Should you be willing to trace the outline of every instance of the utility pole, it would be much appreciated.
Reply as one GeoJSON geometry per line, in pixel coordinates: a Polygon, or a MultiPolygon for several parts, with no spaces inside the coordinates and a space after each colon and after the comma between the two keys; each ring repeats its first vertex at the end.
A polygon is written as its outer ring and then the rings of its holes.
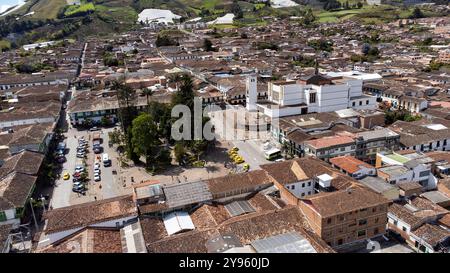
{"type": "Polygon", "coordinates": [[[38,227],[38,226],[36,218],[34,211],[33,204],[34,199],[32,198],[30,198],[30,205],[32,213],[33,218],[35,225],[37,231],[38,227]]]}

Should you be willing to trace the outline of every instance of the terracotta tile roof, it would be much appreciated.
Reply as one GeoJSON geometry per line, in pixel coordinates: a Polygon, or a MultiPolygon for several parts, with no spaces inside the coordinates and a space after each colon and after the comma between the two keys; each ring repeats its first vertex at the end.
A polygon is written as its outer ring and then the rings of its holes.
{"type": "MultiPolygon", "coordinates": [[[[234,217],[216,226],[202,230],[198,228],[195,230],[175,235],[156,241],[146,241],[149,252],[177,253],[181,252],[186,253],[207,253],[206,243],[209,239],[220,234],[227,234],[232,233],[244,244],[248,244],[255,240],[292,231],[296,231],[309,240],[315,249],[319,252],[334,252],[328,245],[310,230],[309,226],[298,208],[294,206],[289,206],[283,209],[248,214],[234,217]]],[[[145,230],[144,234],[151,232],[145,230]]],[[[150,230],[154,225],[150,225],[150,230]]]]}
{"type": "Polygon", "coordinates": [[[391,204],[388,210],[388,212],[394,215],[412,227],[415,227],[421,224],[423,220],[422,218],[415,215],[409,210],[403,206],[395,203],[391,204]]]}
{"type": "Polygon", "coordinates": [[[398,184],[398,187],[403,190],[406,191],[418,189],[422,189],[422,185],[421,185],[417,182],[407,182],[409,183],[404,183],[398,184]]]}
{"type": "Polygon", "coordinates": [[[63,240],[38,251],[42,253],[122,253],[122,248],[120,230],[116,229],[87,228],[86,228],[64,239],[63,240]]]}
{"type": "Polygon", "coordinates": [[[168,236],[167,232],[162,219],[161,218],[151,217],[152,218],[146,217],[141,217],[140,220],[141,227],[146,244],[150,244],[154,242],[158,241],[168,236]]]}
{"type": "Polygon", "coordinates": [[[277,206],[273,203],[274,201],[269,200],[270,197],[268,197],[260,193],[257,193],[248,200],[249,202],[256,211],[262,211],[273,210],[277,208],[277,206]]]}
{"type": "Polygon", "coordinates": [[[355,142],[354,138],[353,138],[349,136],[333,136],[331,137],[324,137],[319,139],[309,140],[305,141],[304,143],[316,149],[320,149],[325,148],[342,145],[350,145],[355,142]]]}
{"type": "Polygon", "coordinates": [[[431,225],[427,223],[423,225],[411,233],[415,236],[422,239],[423,240],[431,246],[435,246],[447,239],[450,238],[450,231],[445,230],[437,226],[433,225],[431,225]]]}
{"type": "Polygon", "coordinates": [[[422,210],[431,210],[435,212],[437,214],[445,214],[449,212],[449,211],[434,203],[424,198],[420,197],[415,197],[410,200],[410,201],[412,205],[422,210]]]}
{"type": "Polygon", "coordinates": [[[265,185],[269,185],[273,183],[273,179],[263,170],[257,170],[244,173],[227,175],[222,177],[214,178],[205,181],[208,183],[209,189],[212,194],[218,194],[228,192],[233,192],[237,190],[246,190],[265,185]]]}
{"type": "Polygon", "coordinates": [[[411,199],[409,204],[405,205],[395,204],[391,204],[388,211],[403,221],[410,225],[413,229],[418,226],[425,222],[429,219],[437,217],[442,216],[448,213],[449,211],[439,206],[424,198],[416,197],[411,199]],[[412,210],[407,208],[411,207],[412,210]]]}
{"type": "Polygon", "coordinates": [[[205,230],[203,231],[195,230],[189,232],[173,235],[164,239],[151,243],[147,243],[147,248],[149,253],[207,253],[206,242],[216,233],[215,230],[205,230]]]}
{"type": "Polygon", "coordinates": [[[304,202],[312,207],[324,218],[370,207],[389,203],[390,201],[382,196],[368,189],[361,187],[353,187],[351,189],[327,193],[320,195],[315,195],[305,198],[304,202]]]}
{"type": "Polygon", "coordinates": [[[370,169],[374,169],[374,167],[360,160],[359,160],[352,156],[338,156],[340,157],[335,157],[330,159],[330,162],[334,165],[344,170],[350,174],[352,174],[358,171],[362,167],[368,168],[370,169]]]}
{"type": "Polygon", "coordinates": [[[0,168],[0,178],[4,177],[10,173],[14,171],[25,174],[32,175],[37,175],[39,169],[41,165],[44,158],[44,155],[40,153],[29,151],[23,151],[6,159],[4,163],[0,168]]]}
{"type": "Polygon", "coordinates": [[[37,177],[25,174],[14,172],[12,172],[0,180],[0,211],[5,210],[17,208],[24,207],[25,203],[27,199],[30,195],[33,188],[35,184],[37,177]]]}
{"type": "Polygon", "coordinates": [[[153,203],[149,204],[139,205],[138,207],[140,214],[147,214],[162,211],[166,209],[168,209],[167,203],[153,203]]]}
{"type": "Polygon", "coordinates": [[[450,214],[447,214],[445,215],[441,218],[438,220],[438,223],[443,225],[447,227],[448,228],[450,228],[450,214]]]}
{"type": "Polygon", "coordinates": [[[113,198],[66,207],[56,209],[48,211],[44,216],[48,221],[45,232],[48,234],[70,229],[87,227],[87,226],[98,223],[121,218],[131,216],[137,216],[137,209],[132,197],[132,195],[126,195],[113,198]]]}
{"type": "Polygon", "coordinates": [[[306,157],[302,158],[298,158],[291,160],[262,165],[260,167],[265,171],[279,183],[282,184],[287,184],[303,180],[311,179],[318,175],[325,174],[325,173],[330,175],[334,174],[332,168],[324,162],[318,159],[311,157],[306,157]]]}

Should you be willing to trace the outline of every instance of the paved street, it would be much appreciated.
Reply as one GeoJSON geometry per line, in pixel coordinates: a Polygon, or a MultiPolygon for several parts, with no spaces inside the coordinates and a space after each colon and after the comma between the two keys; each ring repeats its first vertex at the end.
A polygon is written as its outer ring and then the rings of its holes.
{"type": "Polygon", "coordinates": [[[264,154],[263,145],[266,140],[270,139],[269,132],[263,133],[260,135],[260,139],[249,139],[245,130],[236,128],[234,118],[239,119],[238,113],[246,110],[241,106],[234,106],[228,105],[226,110],[217,111],[209,113],[209,117],[214,125],[217,139],[221,142],[228,142],[231,146],[235,146],[239,148],[239,153],[244,159],[250,165],[251,169],[260,169],[259,165],[270,163],[271,161],[266,160],[264,154]]]}

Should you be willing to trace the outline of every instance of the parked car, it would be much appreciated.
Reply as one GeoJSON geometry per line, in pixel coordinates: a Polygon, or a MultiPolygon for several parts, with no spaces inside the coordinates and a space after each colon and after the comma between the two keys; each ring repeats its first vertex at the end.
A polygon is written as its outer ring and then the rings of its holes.
{"type": "Polygon", "coordinates": [[[78,158],[84,158],[85,157],[85,153],[81,152],[78,152],[76,156],[78,158]]]}
{"type": "Polygon", "coordinates": [[[102,147],[95,147],[94,146],[93,151],[95,154],[99,154],[102,153],[102,147]]]}
{"type": "Polygon", "coordinates": [[[101,170],[99,169],[94,169],[94,175],[100,175],[101,174],[101,170]]]}
{"type": "Polygon", "coordinates": [[[67,172],[66,171],[63,175],[63,179],[65,180],[69,180],[70,178],[70,174],[67,172]]]}
{"type": "Polygon", "coordinates": [[[79,181],[75,181],[74,183],[73,181],[73,185],[74,187],[78,187],[83,186],[83,182],[79,181]]]}
{"type": "Polygon", "coordinates": [[[99,174],[94,174],[94,181],[96,181],[96,182],[101,180],[101,178],[99,174]]]}
{"type": "Polygon", "coordinates": [[[66,157],[64,156],[58,156],[56,159],[56,160],[58,163],[62,163],[66,162],[66,157]]]}

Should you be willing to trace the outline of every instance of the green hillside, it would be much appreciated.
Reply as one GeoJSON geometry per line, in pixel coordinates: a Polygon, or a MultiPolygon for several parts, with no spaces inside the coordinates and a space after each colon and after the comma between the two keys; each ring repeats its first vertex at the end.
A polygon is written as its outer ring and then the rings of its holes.
{"type": "MultiPolygon", "coordinates": [[[[366,23],[381,23],[391,21],[400,18],[406,18],[412,13],[412,8],[403,7],[385,6],[374,7],[365,5],[360,8],[352,7],[348,9],[340,8],[336,10],[325,11],[321,8],[327,0],[310,0],[311,6],[306,7],[302,5],[294,7],[276,9],[253,0],[240,0],[236,1],[230,0],[81,0],[81,5],[67,5],[67,0],[29,0],[20,9],[0,18],[0,41],[2,41],[2,48],[33,42],[39,40],[70,38],[81,38],[91,35],[107,35],[113,32],[118,32],[136,28],[138,15],[143,9],[151,8],[168,9],[181,16],[185,19],[201,16],[207,22],[232,11],[241,16],[236,18],[233,25],[216,27],[260,26],[269,23],[262,18],[269,16],[281,18],[286,18],[290,16],[304,16],[307,9],[312,8],[316,23],[337,22],[347,20],[356,20],[366,23]],[[14,33],[14,41],[4,40],[8,35],[14,33]],[[236,9],[241,10],[236,13],[236,9]]],[[[439,16],[428,11],[423,6],[422,11],[427,16],[439,16]]],[[[347,0],[351,5],[360,2],[359,0],[347,0]]],[[[346,3],[346,0],[337,0],[342,3],[346,3]]]]}

